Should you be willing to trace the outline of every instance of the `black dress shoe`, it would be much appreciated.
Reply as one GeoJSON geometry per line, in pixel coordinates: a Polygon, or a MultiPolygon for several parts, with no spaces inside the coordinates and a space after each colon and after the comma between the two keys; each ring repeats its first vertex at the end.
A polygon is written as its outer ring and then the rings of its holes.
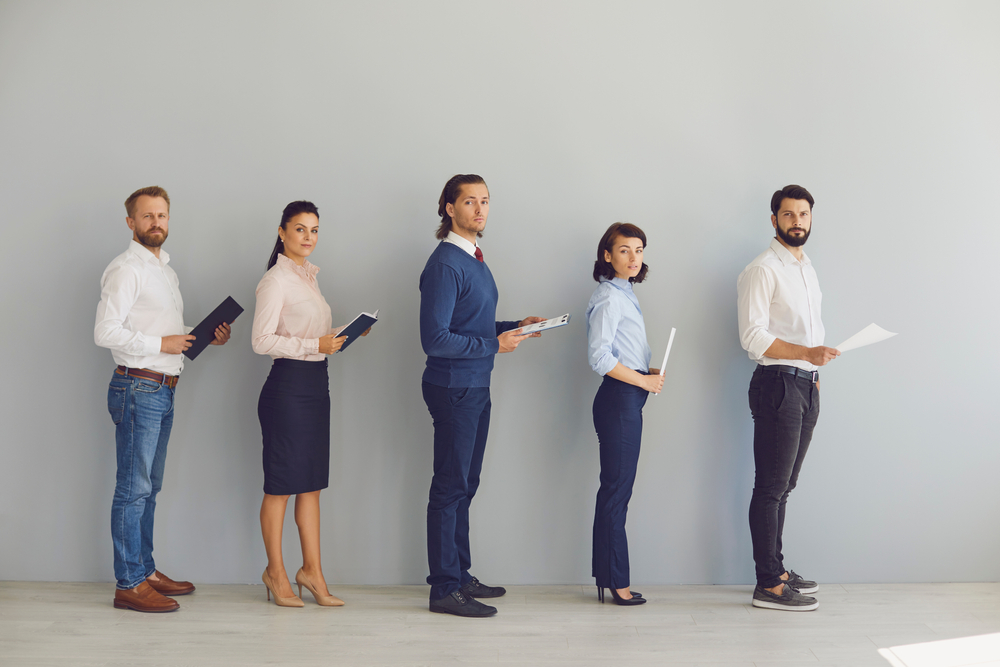
{"type": "Polygon", "coordinates": [[[429,611],[437,613],[446,613],[466,617],[488,617],[497,614],[497,608],[482,603],[472,598],[466,596],[459,590],[442,599],[429,601],[429,611]]]}
{"type": "Polygon", "coordinates": [[[505,588],[501,587],[488,586],[483,584],[476,578],[472,576],[471,580],[460,589],[464,595],[476,598],[492,598],[504,596],[506,592],[505,588]]]}

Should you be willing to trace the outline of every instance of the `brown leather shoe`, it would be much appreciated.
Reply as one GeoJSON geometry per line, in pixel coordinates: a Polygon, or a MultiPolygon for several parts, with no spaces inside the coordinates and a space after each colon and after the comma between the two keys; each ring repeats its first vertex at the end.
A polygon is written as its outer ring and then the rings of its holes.
{"type": "Polygon", "coordinates": [[[146,582],[156,591],[162,595],[173,596],[185,595],[195,591],[195,586],[189,582],[185,581],[174,581],[156,569],[155,573],[160,581],[154,581],[147,578],[146,582]]]}
{"type": "Polygon", "coordinates": [[[124,590],[116,590],[114,600],[114,607],[120,609],[129,609],[141,612],[157,613],[177,611],[179,604],[173,600],[165,597],[153,589],[146,581],[132,589],[124,590]]]}

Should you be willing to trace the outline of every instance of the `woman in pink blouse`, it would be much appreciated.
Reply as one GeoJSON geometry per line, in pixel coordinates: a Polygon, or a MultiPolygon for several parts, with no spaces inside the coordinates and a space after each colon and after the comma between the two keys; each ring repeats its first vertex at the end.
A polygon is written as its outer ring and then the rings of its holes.
{"type": "Polygon", "coordinates": [[[330,408],[327,356],[339,350],[346,338],[336,336],[343,327],[331,330],[331,310],[320,291],[316,278],[319,268],[307,260],[317,244],[319,228],[318,210],[313,203],[298,200],[285,207],[267,271],[257,287],[252,339],[254,352],[271,356],[275,360],[259,397],[258,412],[263,438],[264,497],[260,512],[261,529],[269,563],[261,578],[279,606],[303,607],[303,602],[291,589],[281,552],[283,521],[289,495],[295,495],[295,520],[299,531],[303,562],[295,577],[300,592],[304,585],[322,606],[341,606],[343,601],[329,594],[322,571],[320,553],[320,491],[329,484],[330,408]]]}

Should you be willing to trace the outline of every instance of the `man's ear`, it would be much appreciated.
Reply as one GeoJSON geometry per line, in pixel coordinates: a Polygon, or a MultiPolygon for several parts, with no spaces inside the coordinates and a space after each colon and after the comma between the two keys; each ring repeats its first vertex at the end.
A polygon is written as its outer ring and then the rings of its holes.
{"type": "Polygon", "coordinates": [[[454,205],[451,203],[447,203],[445,207],[446,212],[449,217],[449,218],[454,219],[454,205]]]}
{"type": "Polygon", "coordinates": [[[126,223],[128,227],[130,230],[134,231],[134,227],[135,223],[133,219],[129,217],[126,217],[126,223]]]}
{"type": "Polygon", "coordinates": [[[775,215],[771,215],[771,220],[773,228],[777,229],[777,219],[775,215]]]}

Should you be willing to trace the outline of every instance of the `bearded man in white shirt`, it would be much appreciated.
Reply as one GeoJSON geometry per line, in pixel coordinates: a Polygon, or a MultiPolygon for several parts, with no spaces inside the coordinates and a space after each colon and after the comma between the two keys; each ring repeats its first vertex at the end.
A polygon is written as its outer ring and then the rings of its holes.
{"type": "Polygon", "coordinates": [[[825,333],[820,314],[821,294],[815,269],[802,248],[810,236],[814,197],[802,186],[788,185],[771,196],[771,222],[776,234],[768,249],[751,262],[738,277],[738,324],[742,346],[758,364],[751,380],[748,395],[754,423],[755,480],[749,515],[757,582],[751,603],[756,607],[793,611],[808,611],[818,608],[818,600],[805,594],[817,592],[819,585],[784,567],[782,551],[782,535],[787,497],[794,488],[820,411],[818,368],[841,354],[837,349],[823,346],[825,333]]]}
{"type": "MultiPolygon", "coordinates": [[[[170,200],[165,190],[155,185],[135,191],[125,202],[127,225],[134,235],[127,250],[112,261],[103,274],[95,327],[95,344],[111,349],[116,366],[108,391],[108,408],[116,428],[117,472],[111,517],[116,585],[114,607],[145,612],[167,612],[179,609],[179,604],[166,596],[188,594],[195,590],[190,582],[173,580],[157,570],[152,557],[153,522],[157,493],[161,490],[167,444],[172,426],[175,390],[183,364],[182,354],[194,341],[183,321],[183,305],[176,273],[168,266],[169,255],[160,249],[168,234],[170,200]]],[[[230,328],[225,323],[216,329],[213,345],[223,345],[230,338],[230,328]]]]}

